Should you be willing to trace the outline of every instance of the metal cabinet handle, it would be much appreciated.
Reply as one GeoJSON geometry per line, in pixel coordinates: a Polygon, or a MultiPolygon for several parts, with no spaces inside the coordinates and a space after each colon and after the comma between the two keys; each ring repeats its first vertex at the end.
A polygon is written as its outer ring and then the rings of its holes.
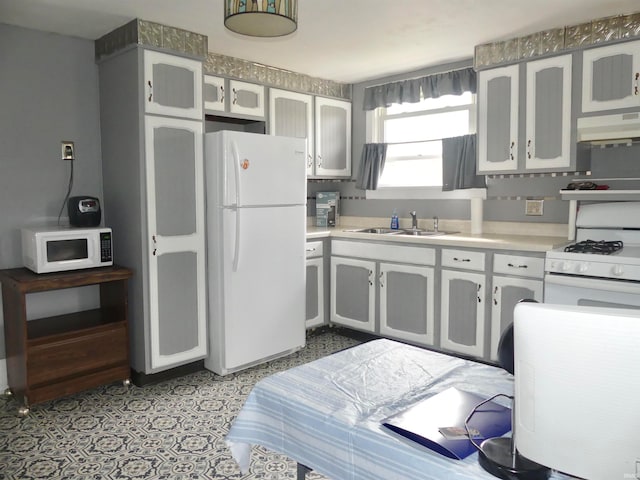
{"type": "Polygon", "coordinates": [[[152,235],[153,248],[152,255],[155,256],[156,256],[157,252],[157,240],[155,235],[152,235]]]}
{"type": "Polygon", "coordinates": [[[148,102],[152,102],[153,95],[152,86],[151,80],[147,81],[149,89],[148,87],[149,94],[148,97],[148,102]]]}
{"type": "Polygon", "coordinates": [[[234,105],[237,104],[237,92],[235,88],[232,89],[233,95],[233,100],[232,102],[234,105]]]}
{"type": "Polygon", "coordinates": [[[308,155],[308,162],[307,164],[308,168],[311,168],[313,164],[313,159],[312,155],[308,155]]]}
{"type": "Polygon", "coordinates": [[[638,95],[639,93],[639,85],[640,73],[636,71],[635,78],[634,91],[634,95],[638,95]]]}
{"type": "Polygon", "coordinates": [[[224,103],[224,86],[220,86],[221,96],[220,103],[224,103]]]}
{"type": "Polygon", "coordinates": [[[494,305],[498,305],[497,299],[497,295],[499,287],[497,286],[494,287],[493,297],[493,301],[494,305]]]}
{"type": "Polygon", "coordinates": [[[371,270],[369,270],[369,276],[368,274],[369,280],[369,285],[372,286],[373,284],[372,277],[374,272],[371,270]]]}
{"type": "Polygon", "coordinates": [[[528,268],[528,265],[522,264],[517,266],[511,263],[508,263],[507,266],[513,268],[520,268],[518,269],[524,268],[528,268]]]}
{"type": "Polygon", "coordinates": [[[322,167],[322,157],[321,155],[317,155],[317,165],[318,167],[322,167]]]}
{"type": "Polygon", "coordinates": [[[381,288],[384,288],[384,281],[383,283],[384,277],[384,272],[380,272],[379,277],[379,284],[381,288]]]}
{"type": "Polygon", "coordinates": [[[472,260],[468,258],[463,258],[453,257],[453,260],[457,262],[469,262],[472,260]]]}
{"type": "Polygon", "coordinates": [[[307,247],[306,250],[306,252],[314,252],[316,249],[316,247],[307,247]]]}
{"type": "Polygon", "coordinates": [[[527,143],[527,158],[531,159],[531,142],[530,138],[527,143]]]}
{"type": "Polygon", "coordinates": [[[482,286],[483,285],[479,284],[477,286],[477,297],[478,303],[482,303],[481,294],[481,290],[482,286]]]}
{"type": "Polygon", "coordinates": [[[512,160],[514,159],[513,150],[515,146],[515,142],[513,141],[512,140],[510,147],[510,159],[512,160]]]}

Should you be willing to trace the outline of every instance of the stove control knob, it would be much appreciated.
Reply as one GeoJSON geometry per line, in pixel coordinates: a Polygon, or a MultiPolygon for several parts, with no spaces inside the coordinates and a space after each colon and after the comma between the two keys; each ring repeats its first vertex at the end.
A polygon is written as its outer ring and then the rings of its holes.
{"type": "Polygon", "coordinates": [[[624,273],[624,267],[621,265],[615,265],[612,269],[612,274],[616,276],[622,276],[624,273]]]}
{"type": "Polygon", "coordinates": [[[577,269],[576,269],[578,273],[583,273],[587,272],[588,268],[588,264],[586,263],[582,263],[578,265],[577,269]]]}

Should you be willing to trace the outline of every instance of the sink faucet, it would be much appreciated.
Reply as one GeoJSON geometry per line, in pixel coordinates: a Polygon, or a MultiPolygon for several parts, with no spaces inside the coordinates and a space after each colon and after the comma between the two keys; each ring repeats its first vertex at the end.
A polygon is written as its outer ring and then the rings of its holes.
{"type": "Polygon", "coordinates": [[[438,226],[439,220],[437,216],[434,216],[433,219],[433,227],[434,231],[438,231],[438,226]]]}
{"type": "Polygon", "coordinates": [[[412,211],[408,213],[410,213],[412,220],[412,229],[416,230],[418,227],[417,216],[416,211],[412,211]]]}

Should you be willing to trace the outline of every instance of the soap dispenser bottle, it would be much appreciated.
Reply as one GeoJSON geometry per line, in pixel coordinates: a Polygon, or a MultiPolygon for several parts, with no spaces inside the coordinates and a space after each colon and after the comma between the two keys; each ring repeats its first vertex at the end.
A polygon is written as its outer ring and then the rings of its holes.
{"type": "Polygon", "coordinates": [[[392,215],[391,218],[391,223],[390,228],[394,230],[400,229],[399,228],[399,223],[398,216],[396,210],[394,210],[392,215]]]}

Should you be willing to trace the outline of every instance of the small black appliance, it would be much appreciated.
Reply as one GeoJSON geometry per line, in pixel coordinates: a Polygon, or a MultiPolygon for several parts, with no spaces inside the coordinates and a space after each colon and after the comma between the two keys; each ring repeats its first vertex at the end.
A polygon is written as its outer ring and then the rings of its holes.
{"type": "Polygon", "coordinates": [[[67,203],[69,220],[71,226],[76,227],[96,227],[100,225],[101,219],[101,211],[99,199],[95,197],[87,196],[75,196],[69,198],[67,203]]]}

